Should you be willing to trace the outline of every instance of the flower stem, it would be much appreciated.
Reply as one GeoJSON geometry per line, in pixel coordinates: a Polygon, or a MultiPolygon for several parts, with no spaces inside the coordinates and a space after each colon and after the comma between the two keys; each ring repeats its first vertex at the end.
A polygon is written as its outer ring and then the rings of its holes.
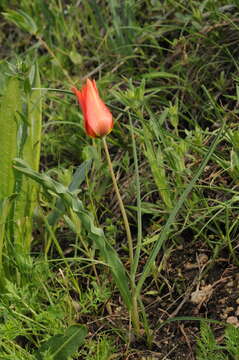
{"type": "Polygon", "coordinates": [[[103,142],[106,156],[113,183],[114,188],[120,208],[122,215],[124,223],[127,236],[128,246],[129,250],[130,266],[131,272],[130,270],[131,277],[130,275],[131,295],[132,295],[131,300],[131,307],[132,305],[131,314],[131,318],[134,329],[137,336],[140,336],[140,325],[138,311],[138,304],[136,292],[136,288],[134,278],[134,271],[132,272],[133,267],[134,269],[134,262],[133,243],[129,224],[128,219],[122,199],[119,190],[116,178],[114,172],[107,144],[105,137],[102,138],[103,142]]]}
{"type": "Polygon", "coordinates": [[[113,167],[110,156],[105,136],[101,139],[103,140],[104,148],[109,168],[114,188],[117,198],[122,215],[126,232],[128,244],[129,252],[130,264],[132,267],[133,261],[133,255],[134,257],[133,250],[133,243],[129,224],[128,219],[123,202],[119,190],[116,178],[114,172],[113,167]]]}

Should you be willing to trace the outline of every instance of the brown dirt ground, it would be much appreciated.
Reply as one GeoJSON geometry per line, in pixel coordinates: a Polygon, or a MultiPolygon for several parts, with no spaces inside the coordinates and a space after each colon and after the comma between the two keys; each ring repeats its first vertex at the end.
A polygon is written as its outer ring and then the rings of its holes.
{"type": "MultiPolygon", "coordinates": [[[[212,251],[198,242],[195,245],[185,243],[172,252],[159,275],[149,283],[142,298],[149,320],[152,331],[152,345],[150,349],[143,337],[141,341],[136,341],[132,338],[127,347],[122,348],[122,352],[111,359],[130,360],[196,360],[196,342],[200,332],[200,319],[208,319],[220,321],[211,325],[218,344],[223,344],[223,335],[226,323],[232,323],[239,327],[239,277],[238,266],[233,264],[226,249],[222,250],[220,256],[213,262],[212,257],[212,251]],[[172,320],[178,316],[179,320],[172,320]],[[187,320],[190,316],[192,319],[187,320]]],[[[112,314],[105,317],[106,322],[110,322],[114,326],[122,329],[122,323],[125,323],[125,329],[128,329],[128,319],[123,307],[113,305],[112,314]]],[[[100,321],[97,325],[98,330],[110,326],[100,321]]],[[[121,345],[119,337],[117,346],[121,345]]],[[[96,328],[91,333],[95,334],[96,328]]]]}

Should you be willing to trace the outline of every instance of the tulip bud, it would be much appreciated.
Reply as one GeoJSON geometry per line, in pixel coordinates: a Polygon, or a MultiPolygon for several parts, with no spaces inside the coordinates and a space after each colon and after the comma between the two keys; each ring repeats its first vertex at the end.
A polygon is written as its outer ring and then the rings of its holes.
{"type": "Polygon", "coordinates": [[[100,97],[98,90],[96,86],[95,80],[90,80],[88,78],[85,87],[84,85],[81,91],[75,88],[71,88],[77,97],[81,108],[83,113],[85,130],[88,135],[92,137],[103,137],[108,134],[109,134],[113,127],[113,120],[112,115],[110,111],[104,103],[100,97]]]}

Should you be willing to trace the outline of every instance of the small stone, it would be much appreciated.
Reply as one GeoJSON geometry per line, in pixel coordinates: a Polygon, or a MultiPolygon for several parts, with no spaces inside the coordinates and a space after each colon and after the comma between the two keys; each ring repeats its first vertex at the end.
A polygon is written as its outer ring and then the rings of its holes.
{"type": "Polygon", "coordinates": [[[227,299],[227,297],[225,297],[218,300],[219,305],[220,304],[224,305],[226,303],[227,299]]]}
{"type": "Polygon", "coordinates": [[[195,264],[188,262],[184,264],[184,268],[187,270],[191,270],[197,268],[198,268],[198,264],[195,264]]]}
{"type": "Polygon", "coordinates": [[[195,304],[200,304],[204,302],[209,299],[212,294],[212,285],[205,285],[207,286],[203,286],[200,290],[198,289],[195,291],[191,293],[191,302],[195,304]]]}
{"type": "Polygon", "coordinates": [[[239,306],[238,306],[236,311],[235,314],[237,316],[239,316],[239,306]]]}
{"type": "Polygon", "coordinates": [[[234,311],[234,308],[232,307],[226,307],[224,310],[224,314],[228,314],[233,311],[234,311]]]}
{"type": "Polygon", "coordinates": [[[227,315],[223,313],[224,314],[221,314],[219,315],[221,319],[225,320],[227,317],[227,315]]]}
{"type": "Polygon", "coordinates": [[[235,327],[239,327],[239,323],[238,318],[234,316],[231,316],[227,318],[226,322],[235,326],[235,327]]]}
{"type": "Polygon", "coordinates": [[[201,254],[199,254],[198,257],[198,261],[200,265],[205,264],[208,260],[209,259],[207,255],[203,253],[201,254]]]}

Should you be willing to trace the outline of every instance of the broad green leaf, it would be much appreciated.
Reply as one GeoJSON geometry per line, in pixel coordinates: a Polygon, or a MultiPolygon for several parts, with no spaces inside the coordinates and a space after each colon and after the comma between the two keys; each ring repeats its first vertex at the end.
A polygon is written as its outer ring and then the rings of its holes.
{"type": "Polygon", "coordinates": [[[21,95],[19,83],[19,80],[15,78],[11,78],[8,82],[3,95],[0,106],[0,199],[5,198],[11,195],[14,191],[15,183],[15,179],[13,170],[12,165],[12,161],[17,155],[17,137],[19,118],[19,114],[21,110],[21,95]]]}
{"type": "Polygon", "coordinates": [[[117,253],[107,240],[102,229],[95,226],[93,219],[92,214],[85,210],[82,203],[78,198],[76,193],[69,191],[69,189],[49,177],[45,174],[40,174],[32,169],[21,159],[15,159],[14,164],[14,168],[20,172],[21,172],[33,179],[43,186],[45,190],[63,200],[64,206],[74,211],[78,216],[81,222],[82,226],[88,233],[89,238],[93,240],[99,250],[104,262],[110,267],[112,274],[126,306],[130,309],[131,307],[131,299],[128,284],[128,279],[123,265],[117,253]]]}
{"type": "Polygon", "coordinates": [[[48,356],[53,360],[66,360],[75,353],[78,349],[84,342],[84,340],[87,334],[87,328],[82,325],[73,325],[66,329],[65,334],[57,334],[51,338],[41,346],[36,355],[39,360],[43,360],[44,352],[47,352],[48,356]]]}

